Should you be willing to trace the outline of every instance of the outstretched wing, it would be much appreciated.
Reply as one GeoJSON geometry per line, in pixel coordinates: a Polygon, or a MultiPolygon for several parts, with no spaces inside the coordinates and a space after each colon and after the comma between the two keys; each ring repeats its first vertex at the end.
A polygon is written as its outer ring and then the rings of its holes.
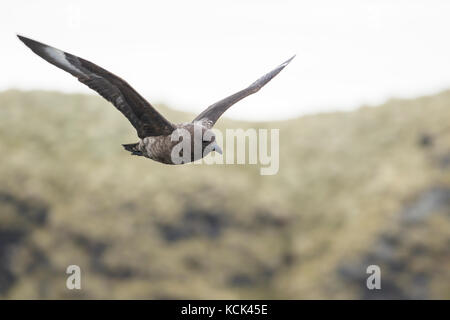
{"type": "Polygon", "coordinates": [[[114,105],[118,110],[124,114],[135,128],[139,137],[142,138],[149,136],[169,135],[176,128],[158,112],[124,80],[102,68],[86,60],[44,44],[22,36],[18,35],[19,39],[23,42],[35,53],[50,63],[62,69],[76,77],[81,82],[97,92],[103,97],[114,105]]]}
{"type": "Polygon", "coordinates": [[[210,106],[195,118],[192,122],[200,121],[209,127],[212,127],[218,119],[226,110],[239,101],[244,98],[258,91],[288,65],[295,56],[294,56],[257,80],[245,89],[242,90],[228,97],[217,102],[210,106]]]}

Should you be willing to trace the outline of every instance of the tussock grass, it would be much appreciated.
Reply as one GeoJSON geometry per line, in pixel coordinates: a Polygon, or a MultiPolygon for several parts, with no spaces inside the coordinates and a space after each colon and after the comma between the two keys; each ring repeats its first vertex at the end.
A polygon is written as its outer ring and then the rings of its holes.
{"type": "MultiPolygon", "coordinates": [[[[381,234],[400,234],[403,245],[395,245],[394,250],[406,267],[390,280],[406,292],[415,283],[411,276],[418,272],[426,273],[429,298],[449,298],[449,225],[448,208],[411,228],[402,224],[401,211],[429,187],[450,185],[450,176],[444,160],[450,153],[450,91],[413,100],[391,100],[378,107],[364,107],[356,111],[308,116],[288,121],[258,124],[220,120],[219,128],[246,128],[255,127],[280,128],[280,172],[274,176],[259,176],[259,166],[209,166],[205,165],[167,166],[143,158],[131,157],[120,145],[137,141],[133,129],[122,115],[100,97],[35,91],[25,92],[11,90],[0,93],[0,192],[45,211],[45,220],[36,223],[32,211],[25,216],[23,207],[0,201],[0,230],[7,255],[0,247],[0,268],[12,276],[10,280],[0,284],[0,296],[7,298],[352,298],[361,297],[361,288],[365,283],[343,277],[339,271],[346,263],[365,271],[366,266],[359,260],[373,250],[381,234]],[[65,289],[65,267],[75,263],[83,269],[83,290],[75,293],[65,289]],[[426,250],[418,259],[409,242],[425,246],[426,250]],[[419,142],[424,134],[431,135],[432,143],[426,147],[419,142]],[[11,231],[19,232],[21,237],[7,238],[11,231]]],[[[158,109],[171,120],[188,121],[194,117],[159,105],[158,109]]]]}

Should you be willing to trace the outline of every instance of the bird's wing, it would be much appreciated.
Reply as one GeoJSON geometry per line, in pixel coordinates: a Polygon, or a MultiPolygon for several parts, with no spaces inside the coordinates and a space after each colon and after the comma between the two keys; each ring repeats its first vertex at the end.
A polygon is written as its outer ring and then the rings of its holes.
{"type": "Polygon", "coordinates": [[[81,82],[97,92],[103,97],[114,105],[118,110],[124,114],[135,128],[139,137],[142,138],[149,136],[169,135],[176,128],[157,111],[125,81],[119,77],[98,66],[93,63],[55,48],[22,36],[18,35],[19,39],[23,42],[35,53],[50,63],[62,69],[76,77],[81,82]]]}
{"type": "Polygon", "coordinates": [[[193,122],[199,121],[203,123],[209,127],[212,127],[218,119],[226,110],[239,101],[244,98],[250,95],[255,93],[265,85],[273,78],[282,70],[288,65],[295,56],[295,55],[283,63],[273,70],[263,76],[244,89],[213,104],[206,109],[193,120],[193,122]]]}

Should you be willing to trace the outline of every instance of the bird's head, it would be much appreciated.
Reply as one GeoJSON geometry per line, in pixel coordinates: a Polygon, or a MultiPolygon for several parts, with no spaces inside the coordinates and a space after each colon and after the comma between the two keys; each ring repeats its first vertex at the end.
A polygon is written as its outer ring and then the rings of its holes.
{"type": "Polygon", "coordinates": [[[200,159],[204,157],[213,151],[217,152],[222,154],[222,150],[217,143],[215,134],[212,130],[205,127],[201,125],[194,123],[182,124],[177,130],[175,130],[171,137],[174,147],[179,144],[180,138],[184,141],[190,141],[190,147],[191,161],[195,161],[200,159]],[[172,137],[174,135],[175,133],[175,137],[172,137]]]}
{"type": "Polygon", "coordinates": [[[202,148],[204,156],[205,156],[211,152],[214,151],[219,153],[222,154],[222,150],[220,146],[218,145],[216,141],[216,137],[213,131],[209,129],[207,129],[203,131],[202,138],[202,148]]]}

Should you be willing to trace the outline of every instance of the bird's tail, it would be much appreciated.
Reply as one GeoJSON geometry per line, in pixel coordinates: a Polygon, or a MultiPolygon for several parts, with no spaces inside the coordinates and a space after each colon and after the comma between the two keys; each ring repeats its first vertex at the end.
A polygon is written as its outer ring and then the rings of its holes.
{"type": "Polygon", "coordinates": [[[134,143],[132,144],[123,144],[121,145],[125,148],[124,149],[132,153],[132,155],[136,155],[141,156],[143,155],[141,151],[139,149],[139,143],[134,143]]]}

